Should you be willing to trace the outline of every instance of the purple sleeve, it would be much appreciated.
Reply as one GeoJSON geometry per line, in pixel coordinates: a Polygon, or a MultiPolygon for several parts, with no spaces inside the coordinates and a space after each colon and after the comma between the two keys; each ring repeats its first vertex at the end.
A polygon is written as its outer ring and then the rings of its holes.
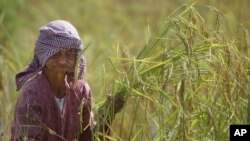
{"type": "Polygon", "coordinates": [[[83,100],[85,104],[84,105],[82,109],[82,123],[81,121],[82,130],[81,128],[82,131],[80,135],[80,141],[92,141],[93,134],[90,126],[91,119],[92,117],[91,118],[92,98],[91,91],[87,83],[85,83],[85,88],[83,92],[84,94],[84,100],[83,100]]]}
{"type": "MultiPolygon", "coordinates": [[[[85,100],[86,100],[83,108],[82,109],[82,134],[81,132],[79,141],[92,141],[94,137],[94,135],[93,137],[94,132],[101,132],[107,135],[111,134],[110,133],[110,130],[108,125],[106,124],[99,128],[101,129],[96,129],[96,127],[90,127],[95,125],[89,125],[91,124],[95,124],[90,122],[94,122],[92,118],[93,118],[92,111],[92,94],[89,86],[86,82],[85,84],[85,88],[83,92],[84,98],[83,102],[85,100]],[[92,128],[94,129],[91,129],[92,128]]],[[[109,139],[103,136],[98,136],[98,139],[102,141],[109,141],[109,139]]]]}
{"type": "Polygon", "coordinates": [[[38,99],[35,94],[32,90],[24,89],[21,93],[16,105],[14,121],[12,127],[12,137],[11,137],[13,141],[25,140],[25,138],[29,140],[27,141],[34,140],[36,141],[45,140],[41,137],[44,137],[44,131],[41,123],[42,117],[42,110],[41,106],[38,102],[38,99]]]}

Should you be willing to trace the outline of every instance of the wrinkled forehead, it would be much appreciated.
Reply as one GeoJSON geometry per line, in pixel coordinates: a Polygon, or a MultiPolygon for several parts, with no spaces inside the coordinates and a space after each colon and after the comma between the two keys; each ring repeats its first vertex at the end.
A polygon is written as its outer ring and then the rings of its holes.
{"type": "Polygon", "coordinates": [[[65,48],[58,50],[55,54],[69,53],[72,54],[77,55],[79,51],[80,53],[80,51],[79,49],[71,48],[63,49],[65,48]]]}

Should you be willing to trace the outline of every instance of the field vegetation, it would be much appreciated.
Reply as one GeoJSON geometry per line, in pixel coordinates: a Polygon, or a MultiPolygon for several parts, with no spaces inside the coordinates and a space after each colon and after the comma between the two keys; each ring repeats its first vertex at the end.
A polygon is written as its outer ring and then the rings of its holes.
{"type": "Polygon", "coordinates": [[[107,94],[115,95],[120,94],[125,95],[126,103],[122,111],[117,114],[113,123],[110,139],[116,141],[198,141],[208,140],[222,141],[229,140],[229,124],[250,124],[250,76],[249,63],[250,40],[249,36],[250,20],[249,0],[223,0],[219,1],[211,0],[189,1],[177,0],[173,1],[167,0],[139,0],[135,1],[129,0],[112,0],[102,1],[88,0],[84,1],[76,0],[33,1],[29,0],[0,0],[0,141],[8,140],[10,136],[10,127],[18,94],[15,88],[15,74],[30,62],[32,58],[35,41],[38,35],[39,27],[51,20],[60,19],[68,20],[77,28],[84,43],[89,46],[86,51],[87,59],[87,71],[84,77],[90,84],[94,96],[93,109],[96,113],[104,108],[103,104],[107,94]]]}

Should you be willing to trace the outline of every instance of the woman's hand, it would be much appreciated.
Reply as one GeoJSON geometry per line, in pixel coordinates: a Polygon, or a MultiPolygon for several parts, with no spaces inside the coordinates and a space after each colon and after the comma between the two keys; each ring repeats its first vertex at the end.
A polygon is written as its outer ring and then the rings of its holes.
{"type": "Polygon", "coordinates": [[[123,95],[114,95],[110,96],[112,95],[107,95],[107,99],[106,102],[110,104],[112,109],[114,113],[115,114],[121,111],[124,106],[125,102],[124,97],[123,95]]]}

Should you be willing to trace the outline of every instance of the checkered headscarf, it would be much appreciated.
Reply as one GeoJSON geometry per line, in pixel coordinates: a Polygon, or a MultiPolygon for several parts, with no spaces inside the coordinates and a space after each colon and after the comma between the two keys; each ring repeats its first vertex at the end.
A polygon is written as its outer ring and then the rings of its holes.
{"type": "MultiPolygon", "coordinates": [[[[31,63],[27,66],[20,72],[16,75],[16,86],[18,91],[29,79],[30,79],[40,72],[45,65],[46,62],[48,58],[55,54],[62,49],[69,49],[73,48],[79,50],[80,52],[83,48],[83,45],[81,40],[77,32],[77,31],[73,25],[66,21],[61,20],[57,20],[48,23],[40,28],[40,33],[38,39],[36,40],[34,53],[34,57],[31,63]]],[[[85,55],[82,55],[80,61],[78,68],[78,79],[81,79],[85,69],[86,62],[85,55]]]]}

